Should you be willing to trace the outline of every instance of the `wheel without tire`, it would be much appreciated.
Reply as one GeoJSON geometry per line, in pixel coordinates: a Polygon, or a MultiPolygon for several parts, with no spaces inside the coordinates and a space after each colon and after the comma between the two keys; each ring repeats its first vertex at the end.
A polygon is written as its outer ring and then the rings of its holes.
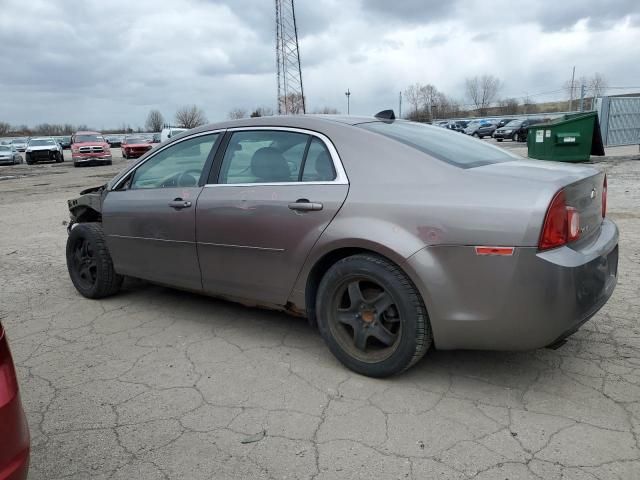
{"type": "Polygon", "coordinates": [[[316,308],[319,330],[330,350],[345,366],[358,373],[373,377],[383,377],[400,373],[415,364],[427,352],[432,340],[432,336],[426,309],[415,286],[399,267],[383,258],[372,254],[359,254],[340,260],[329,269],[321,280],[317,294],[316,308]]]}
{"type": "Polygon", "coordinates": [[[97,223],[81,223],[72,228],[67,241],[66,250],[67,267],[72,281],[79,293],[88,298],[101,298],[115,294],[120,288],[124,277],[114,272],[113,263],[105,242],[104,235],[101,225],[97,223]]]}

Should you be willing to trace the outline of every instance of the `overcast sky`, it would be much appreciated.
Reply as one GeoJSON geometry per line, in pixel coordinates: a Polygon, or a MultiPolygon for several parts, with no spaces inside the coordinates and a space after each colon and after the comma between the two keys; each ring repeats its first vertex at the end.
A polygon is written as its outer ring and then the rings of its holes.
{"type": "MultiPolygon", "coordinates": [[[[224,119],[232,108],[276,107],[274,0],[0,0],[0,120],[14,124],[61,123],[86,124],[99,130],[126,124],[142,126],[150,109],[157,108],[171,121],[178,106],[195,103],[203,109],[211,122],[224,119]]],[[[448,0],[296,0],[302,69],[308,110],[329,106],[346,112],[345,89],[351,89],[351,113],[370,114],[385,108],[397,108],[399,91],[416,82],[429,83],[464,103],[464,77],[491,73],[503,80],[502,97],[517,97],[558,90],[571,75],[571,66],[576,65],[576,77],[602,72],[611,86],[640,86],[640,0],[542,0],[531,2],[500,2],[448,0]]],[[[554,93],[532,97],[538,101],[553,100],[563,95],[554,93]]]]}

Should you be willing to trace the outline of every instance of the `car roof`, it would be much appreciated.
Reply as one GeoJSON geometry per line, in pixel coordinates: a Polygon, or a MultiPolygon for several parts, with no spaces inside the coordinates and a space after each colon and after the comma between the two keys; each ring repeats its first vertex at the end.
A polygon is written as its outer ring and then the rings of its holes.
{"type": "Polygon", "coordinates": [[[76,133],[75,131],[75,135],[85,135],[89,134],[96,135],[101,135],[101,133],[96,131],[77,131],[76,133]]]}
{"type": "Polygon", "coordinates": [[[50,137],[34,137],[29,140],[54,140],[54,138],[49,136],[50,137]]]}

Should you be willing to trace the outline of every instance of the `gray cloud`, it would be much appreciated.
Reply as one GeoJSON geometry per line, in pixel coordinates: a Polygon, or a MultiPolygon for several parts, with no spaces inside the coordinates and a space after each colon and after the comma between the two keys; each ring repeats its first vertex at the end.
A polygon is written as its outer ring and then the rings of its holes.
{"type": "MultiPolygon", "coordinates": [[[[2,0],[0,20],[0,56],[4,65],[0,81],[0,119],[14,124],[52,122],[84,123],[99,128],[123,124],[142,125],[149,108],[159,108],[169,120],[179,105],[195,102],[205,110],[210,120],[222,120],[233,107],[253,108],[258,105],[275,107],[275,30],[272,0],[186,0],[179,2],[152,0],[86,0],[72,4],[64,0],[2,0]]],[[[574,63],[580,75],[604,72],[612,85],[634,84],[640,76],[640,67],[630,60],[640,56],[639,2],[623,0],[598,1],[533,2],[515,12],[505,11],[498,14],[481,1],[314,0],[296,2],[305,91],[311,109],[327,105],[345,109],[344,90],[352,89],[352,112],[372,113],[397,101],[398,91],[415,82],[432,83],[450,95],[464,100],[464,77],[489,72],[504,80],[504,95],[524,96],[526,92],[541,92],[560,89],[574,63]],[[503,47],[518,44],[518,50],[503,47]]]]}

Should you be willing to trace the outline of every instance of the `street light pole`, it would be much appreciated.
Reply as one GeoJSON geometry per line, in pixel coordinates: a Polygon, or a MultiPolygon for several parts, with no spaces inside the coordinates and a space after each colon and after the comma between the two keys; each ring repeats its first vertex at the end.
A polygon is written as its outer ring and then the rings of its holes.
{"type": "Polygon", "coordinates": [[[349,89],[346,90],[345,94],[347,98],[347,114],[350,115],[350,97],[351,93],[349,89]]]}

